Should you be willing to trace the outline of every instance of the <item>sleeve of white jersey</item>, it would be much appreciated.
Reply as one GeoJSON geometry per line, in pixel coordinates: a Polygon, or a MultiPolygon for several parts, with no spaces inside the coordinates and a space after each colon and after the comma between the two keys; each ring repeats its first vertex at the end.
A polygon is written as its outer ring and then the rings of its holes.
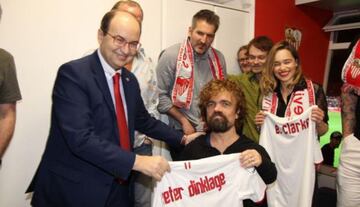
{"type": "Polygon", "coordinates": [[[238,192],[239,194],[239,198],[242,200],[246,199],[250,199],[255,202],[259,202],[263,200],[265,195],[266,185],[253,167],[245,170],[247,174],[247,176],[242,176],[244,182],[240,183],[241,187],[240,187],[238,192]]]}
{"type": "MultiPolygon", "coordinates": [[[[312,137],[314,144],[313,142],[314,158],[314,163],[317,164],[321,163],[323,160],[323,156],[321,150],[320,144],[318,139],[318,135],[316,129],[316,123],[310,119],[311,129],[313,132],[314,136],[312,137]]],[[[318,107],[316,106],[311,106],[314,107],[318,107]]]]}
{"type": "Polygon", "coordinates": [[[316,136],[314,139],[314,163],[317,164],[321,163],[323,160],[323,156],[321,150],[320,144],[316,136]]]}
{"type": "Polygon", "coordinates": [[[270,127],[263,126],[266,124],[273,124],[273,123],[270,117],[272,116],[271,113],[267,112],[264,113],[266,113],[266,117],[265,118],[264,123],[262,126],[260,131],[259,144],[264,147],[267,152],[272,160],[274,160],[274,158],[272,146],[272,140],[271,133],[269,133],[268,129],[272,128],[270,127]],[[268,122],[267,119],[270,119],[268,122]]]}
{"type": "Polygon", "coordinates": [[[257,173],[250,177],[250,186],[252,186],[253,193],[250,195],[250,199],[255,202],[259,202],[263,200],[265,195],[266,185],[258,174],[257,173]]]}

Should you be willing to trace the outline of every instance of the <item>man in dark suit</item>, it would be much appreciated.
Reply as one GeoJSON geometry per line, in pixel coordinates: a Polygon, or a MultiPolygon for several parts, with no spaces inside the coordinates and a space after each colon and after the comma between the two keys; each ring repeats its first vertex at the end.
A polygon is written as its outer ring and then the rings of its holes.
{"type": "Polygon", "coordinates": [[[87,207],[132,206],[128,180],[132,170],[138,171],[160,180],[164,173],[169,170],[169,165],[164,158],[157,156],[145,156],[135,155],[131,150],[126,150],[124,146],[119,146],[119,130],[116,113],[117,109],[116,90],[113,86],[113,76],[117,73],[121,73],[120,88],[121,94],[126,94],[122,98],[126,114],[128,132],[130,136],[130,146],[133,146],[134,129],[154,138],[163,138],[169,144],[176,147],[189,138],[171,129],[161,122],[152,118],[145,109],[140,93],[139,85],[134,75],[123,68],[134,56],[140,46],[139,41],[141,30],[141,24],[130,13],[115,11],[110,11],[103,17],[98,34],[99,49],[90,55],[64,64],[59,68],[53,91],[53,99],[51,127],[46,147],[40,165],[29,189],[34,192],[31,204],[36,207],[46,206],[73,207],[87,207]]]}

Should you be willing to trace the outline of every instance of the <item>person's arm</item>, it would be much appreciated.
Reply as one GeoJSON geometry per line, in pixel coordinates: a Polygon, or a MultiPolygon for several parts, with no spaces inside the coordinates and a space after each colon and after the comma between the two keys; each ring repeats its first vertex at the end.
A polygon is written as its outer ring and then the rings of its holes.
{"type": "Polygon", "coordinates": [[[255,145],[253,149],[249,149],[242,152],[241,151],[240,162],[241,162],[243,167],[247,168],[248,167],[255,167],[260,176],[266,184],[270,184],[276,180],[277,175],[277,171],[275,165],[271,160],[270,157],[264,148],[259,145],[255,145]]]}
{"type": "Polygon", "coordinates": [[[159,100],[158,109],[160,113],[165,113],[170,116],[181,124],[185,134],[189,134],[195,132],[194,128],[182,112],[175,107],[172,102],[171,98],[171,94],[174,84],[175,80],[176,66],[176,60],[177,54],[172,54],[172,48],[169,49],[164,51],[164,52],[159,60],[156,70],[157,76],[158,85],[159,93],[159,100]]]}
{"type": "Polygon", "coordinates": [[[327,132],[328,130],[328,108],[327,103],[326,96],[323,89],[320,85],[315,85],[316,97],[316,103],[318,107],[318,108],[313,109],[312,114],[312,120],[316,122],[316,129],[319,136],[321,136],[327,132]]]}
{"type": "Polygon", "coordinates": [[[167,112],[167,114],[176,120],[181,124],[183,132],[188,135],[194,133],[195,131],[195,129],[185,116],[174,106],[172,106],[167,112]]]}
{"type": "Polygon", "coordinates": [[[15,126],[16,118],[16,103],[9,103],[5,104],[0,104],[0,159],[1,159],[6,149],[9,144],[13,134],[15,126]]]}
{"type": "Polygon", "coordinates": [[[321,109],[318,106],[316,109],[315,107],[312,111],[311,117],[314,122],[315,120],[316,125],[316,129],[319,136],[321,136],[325,134],[328,130],[328,125],[323,119],[325,112],[321,109]]]}
{"type": "Polygon", "coordinates": [[[165,172],[170,171],[170,167],[166,159],[160,156],[146,156],[136,155],[135,161],[134,163],[133,170],[135,170],[143,173],[144,174],[152,177],[158,181],[160,181],[165,172]]]}
{"type": "Polygon", "coordinates": [[[257,171],[266,184],[270,184],[274,182],[276,180],[277,176],[277,171],[274,163],[272,162],[270,157],[265,150],[266,149],[260,149],[262,150],[258,150],[262,158],[262,164],[257,167],[256,168],[257,171]]]}
{"type": "Polygon", "coordinates": [[[356,122],[355,112],[356,110],[356,105],[358,100],[358,96],[350,91],[351,90],[342,90],[341,96],[342,102],[341,108],[342,110],[341,117],[342,115],[342,124],[343,136],[344,138],[353,133],[356,122]]]}
{"type": "Polygon", "coordinates": [[[2,58],[1,60],[0,77],[2,77],[0,81],[1,88],[0,91],[1,104],[0,105],[0,161],[6,149],[9,144],[13,134],[15,126],[16,118],[16,101],[21,100],[21,96],[16,74],[16,69],[14,59],[10,53],[4,52],[2,49],[1,54],[2,58]]]}

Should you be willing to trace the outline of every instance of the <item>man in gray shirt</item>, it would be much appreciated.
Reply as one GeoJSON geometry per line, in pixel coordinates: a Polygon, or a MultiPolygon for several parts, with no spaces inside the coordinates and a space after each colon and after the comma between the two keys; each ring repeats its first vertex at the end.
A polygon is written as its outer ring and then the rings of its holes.
{"type": "MultiPolygon", "coordinates": [[[[182,131],[186,134],[190,134],[196,131],[203,131],[205,127],[200,117],[200,111],[198,107],[198,96],[201,89],[208,81],[215,79],[223,79],[226,75],[226,66],[223,54],[219,51],[211,47],[216,32],[219,26],[219,17],[213,11],[207,10],[201,10],[193,16],[192,25],[189,29],[188,34],[188,38],[182,43],[176,44],[166,49],[161,55],[156,69],[158,81],[159,95],[159,100],[158,109],[160,113],[166,113],[169,117],[169,125],[174,128],[182,131]]],[[[176,160],[176,155],[172,152],[173,159],[176,160]]]]}

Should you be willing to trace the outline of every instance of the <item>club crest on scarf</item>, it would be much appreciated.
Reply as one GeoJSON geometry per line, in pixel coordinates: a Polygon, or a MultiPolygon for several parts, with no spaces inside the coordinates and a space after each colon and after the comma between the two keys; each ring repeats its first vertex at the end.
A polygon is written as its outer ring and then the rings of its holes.
{"type": "Polygon", "coordinates": [[[190,79],[192,75],[191,70],[182,70],[179,75],[179,76],[176,80],[175,85],[177,85],[177,92],[176,96],[177,96],[180,102],[185,102],[186,100],[186,96],[185,96],[188,92],[190,84],[190,79]]]}
{"type": "Polygon", "coordinates": [[[349,57],[344,65],[342,72],[342,78],[344,82],[345,83],[360,89],[360,40],[358,40],[351,53],[349,57]]]}

